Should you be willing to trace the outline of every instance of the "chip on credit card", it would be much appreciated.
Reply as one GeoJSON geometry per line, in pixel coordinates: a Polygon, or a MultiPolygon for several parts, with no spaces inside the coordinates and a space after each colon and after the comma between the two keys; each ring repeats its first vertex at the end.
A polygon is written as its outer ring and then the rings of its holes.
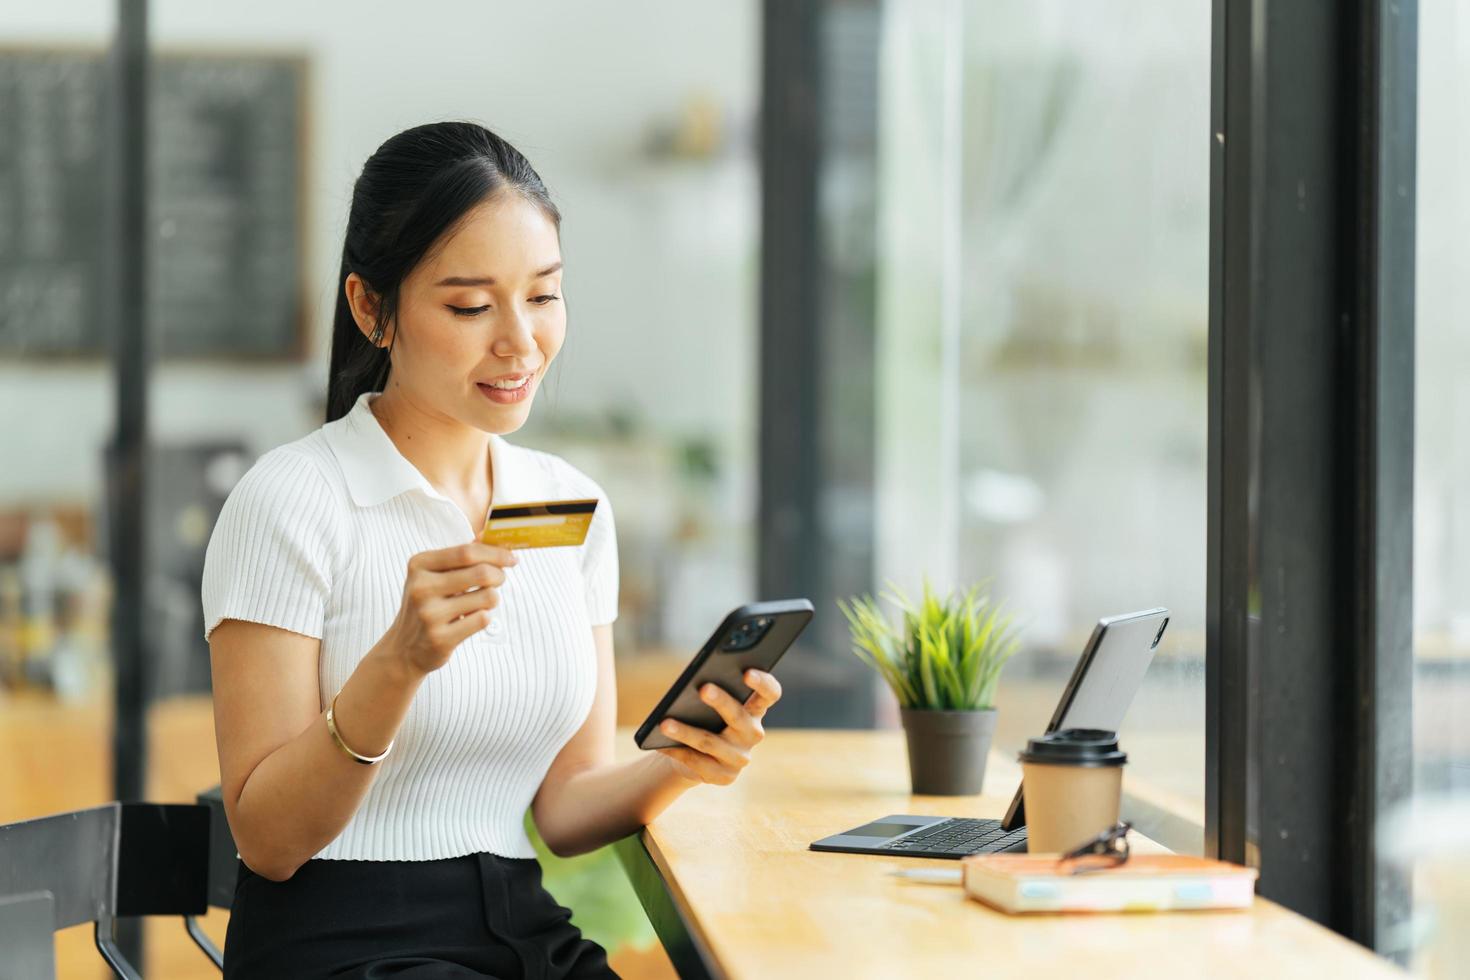
{"type": "Polygon", "coordinates": [[[492,508],[480,537],[483,542],[511,549],[520,549],[580,545],[585,540],[598,499],[584,499],[504,504],[492,508]]]}

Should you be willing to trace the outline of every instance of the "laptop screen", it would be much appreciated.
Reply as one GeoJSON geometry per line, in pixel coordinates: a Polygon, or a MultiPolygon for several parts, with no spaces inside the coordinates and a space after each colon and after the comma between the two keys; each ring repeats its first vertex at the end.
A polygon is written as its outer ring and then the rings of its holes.
{"type": "MultiPolygon", "coordinates": [[[[1050,732],[1070,728],[1094,728],[1117,732],[1151,662],[1169,619],[1168,609],[1156,609],[1102,619],[1097,623],[1060,699],[1046,730],[1050,732]]],[[[1023,786],[1018,788],[1002,824],[1004,829],[1013,830],[1024,824],[1023,786]]]]}

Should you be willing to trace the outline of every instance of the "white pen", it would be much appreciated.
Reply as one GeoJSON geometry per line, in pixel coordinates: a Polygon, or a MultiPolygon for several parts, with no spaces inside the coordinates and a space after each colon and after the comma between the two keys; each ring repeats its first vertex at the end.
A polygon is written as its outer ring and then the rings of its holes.
{"type": "Polygon", "coordinates": [[[962,872],[958,869],[918,868],[916,869],[900,869],[889,871],[890,875],[911,880],[940,884],[950,884],[955,885],[962,884],[962,872]]]}

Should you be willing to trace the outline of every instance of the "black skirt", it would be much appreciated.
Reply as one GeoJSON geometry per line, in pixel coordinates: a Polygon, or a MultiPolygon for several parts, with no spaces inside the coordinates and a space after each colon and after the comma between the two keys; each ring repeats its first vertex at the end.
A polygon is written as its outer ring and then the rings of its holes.
{"type": "Polygon", "coordinates": [[[601,946],[586,938],[570,921],[571,914],[543,887],[539,861],[479,853],[455,858],[424,861],[309,860],[283,883],[255,875],[241,862],[223,950],[225,980],[303,980],[319,978],[420,978],[525,978],[531,980],[616,977],[601,946]]]}

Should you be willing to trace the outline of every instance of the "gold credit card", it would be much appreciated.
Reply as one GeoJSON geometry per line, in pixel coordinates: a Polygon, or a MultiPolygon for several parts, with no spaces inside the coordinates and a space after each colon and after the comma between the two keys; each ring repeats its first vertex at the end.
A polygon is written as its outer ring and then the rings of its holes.
{"type": "Polygon", "coordinates": [[[484,543],[515,549],[581,545],[585,539],[598,500],[594,499],[585,499],[505,504],[492,508],[480,537],[484,543]]]}

